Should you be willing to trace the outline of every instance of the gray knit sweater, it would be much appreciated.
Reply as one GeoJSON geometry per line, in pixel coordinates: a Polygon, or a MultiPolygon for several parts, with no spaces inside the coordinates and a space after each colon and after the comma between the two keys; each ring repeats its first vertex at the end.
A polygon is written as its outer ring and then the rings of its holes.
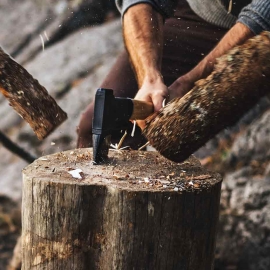
{"type": "MultiPolygon", "coordinates": [[[[192,10],[200,17],[208,22],[221,27],[228,28],[232,27],[236,21],[240,22],[244,24],[252,30],[255,34],[259,34],[261,31],[265,30],[270,31],[270,0],[240,0],[232,0],[232,13],[235,5],[238,5],[238,9],[241,10],[239,14],[238,13],[234,15],[229,13],[224,4],[230,0],[187,0],[192,10]]],[[[130,7],[138,3],[147,3],[151,5],[166,18],[167,18],[173,15],[173,9],[177,0],[116,0],[117,5],[122,14],[130,7]]]]}

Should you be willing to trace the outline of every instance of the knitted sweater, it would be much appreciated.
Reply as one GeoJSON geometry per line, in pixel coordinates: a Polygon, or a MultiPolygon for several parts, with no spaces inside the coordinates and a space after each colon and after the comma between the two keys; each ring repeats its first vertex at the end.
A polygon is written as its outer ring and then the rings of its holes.
{"type": "MultiPolygon", "coordinates": [[[[191,8],[199,17],[212,24],[225,28],[231,28],[236,22],[240,22],[247,26],[252,31],[257,34],[264,30],[270,31],[270,0],[233,0],[232,5],[231,12],[228,12],[228,8],[230,0],[187,0],[191,8]]],[[[117,6],[123,15],[127,9],[132,6],[139,3],[147,3],[151,5],[166,18],[171,17],[173,14],[174,7],[177,0],[116,0],[117,6]]]]}

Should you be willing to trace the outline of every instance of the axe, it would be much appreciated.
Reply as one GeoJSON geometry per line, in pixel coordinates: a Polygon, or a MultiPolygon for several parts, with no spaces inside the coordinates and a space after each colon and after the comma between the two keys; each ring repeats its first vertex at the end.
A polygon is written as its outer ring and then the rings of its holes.
{"type": "Polygon", "coordinates": [[[48,94],[47,90],[22,67],[0,48],[0,92],[8,99],[9,103],[13,108],[23,119],[27,121],[39,139],[41,140],[46,137],[64,121],[67,119],[67,114],[60,108],[52,97],[48,94]]]}
{"type": "Polygon", "coordinates": [[[110,144],[110,136],[113,131],[124,130],[127,126],[130,120],[142,120],[152,114],[154,110],[152,103],[145,102],[128,98],[124,98],[114,97],[113,90],[101,88],[96,91],[95,99],[93,121],[93,126],[92,130],[93,134],[93,157],[94,163],[98,164],[106,161],[110,144]]]}
{"type": "MultiPolygon", "coordinates": [[[[234,48],[218,59],[213,71],[207,78],[196,82],[194,88],[183,97],[172,100],[156,114],[154,114],[146,119],[146,125],[142,132],[153,147],[163,156],[175,162],[182,162],[223,129],[234,124],[253,106],[258,102],[261,97],[269,93],[270,81],[270,32],[263,32],[263,33],[249,40],[244,44],[234,48]]],[[[114,125],[109,118],[108,114],[104,113],[108,108],[99,109],[95,108],[93,123],[95,124],[99,123],[100,133],[105,130],[104,139],[93,141],[94,161],[99,162],[106,159],[108,144],[104,143],[111,130],[114,125]],[[96,122],[97,118],[102,119],[102,121],[96,122]]],[[[126,114],[126,121],[128,121],[126,111],[119,108],[118,114],[126,114]]],[[[94,137],[98,129],[97,125],[93,131],[94,137]]],[[[95,106],[100,107],[101,103],[97,100],[95,106]]]]}

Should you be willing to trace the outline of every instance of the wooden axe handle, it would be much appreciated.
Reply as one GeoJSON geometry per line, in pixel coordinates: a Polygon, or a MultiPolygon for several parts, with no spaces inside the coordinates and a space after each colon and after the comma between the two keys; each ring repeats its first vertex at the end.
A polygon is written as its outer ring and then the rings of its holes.
{"type": "Polygon", "coordinates": [[[146,102],[138,100],[132,100],[133,102],[133,112],[131,116],[130,120],[143,120],[147,118],[149,116],[154,112],[154,108],[152,103],[150,102],[146,102]]]}

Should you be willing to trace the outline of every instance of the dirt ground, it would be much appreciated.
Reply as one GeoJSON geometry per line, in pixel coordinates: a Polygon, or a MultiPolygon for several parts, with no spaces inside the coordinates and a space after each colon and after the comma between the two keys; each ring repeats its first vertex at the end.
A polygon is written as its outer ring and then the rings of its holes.
{"type": "Polygon", "coordinates": [[[0,269],[6,269],[12,257],[14,248],[21,231],[21,213],[19,205],[8,198],[0,195],[0,269]]]}

